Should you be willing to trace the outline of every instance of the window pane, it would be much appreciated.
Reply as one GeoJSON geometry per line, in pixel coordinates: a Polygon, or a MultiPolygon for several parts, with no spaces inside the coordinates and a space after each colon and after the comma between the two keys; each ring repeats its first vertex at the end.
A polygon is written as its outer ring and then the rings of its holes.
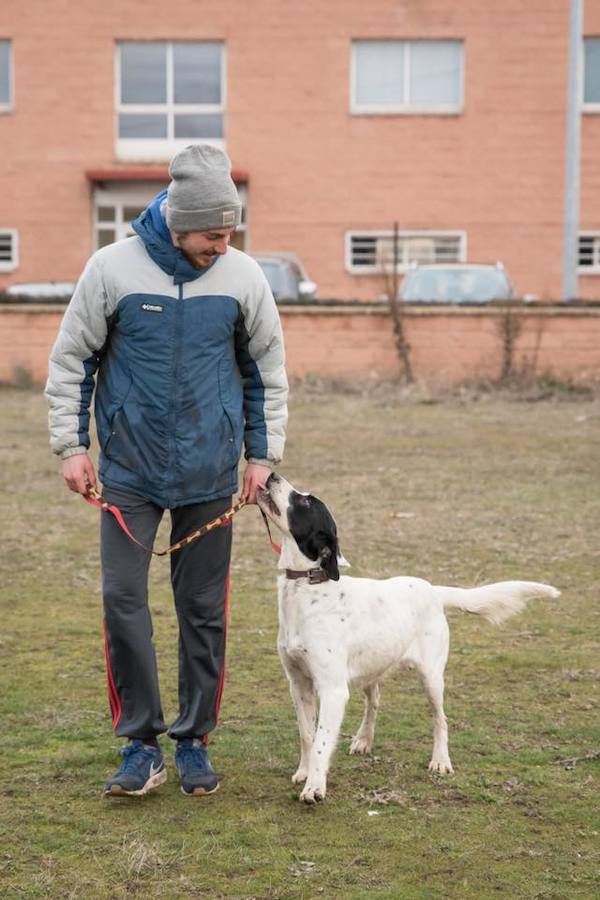
{"type": "Polygon", "coordinates": [[[587,38],[584,42],[584,102],[589,103],[600,103],[600,38],[587,38]]]}
{"type": "Polygon", "coordinates": [[[173,44],[174,78],[174,103],[206,103],[219,104],[221,100],[221,44],[214,42],[197,43],[178,42],[173,44]]]}
{"type": "Polygon", "coordinates": [[[115,208],[111,206],[103,206],[97,208],[97,217],[98,221],[103,222],[114,222],[116,213],[115,212],[115,208]]]}
{"type": "Polygon", "coordinates": [[[163,103],[167,101],[166,90],[166,44],[162,42],[122,42],[120,46],[121,72],[121,103],[163,103]]]}
{"type": "Polygon", "coordinates": [[[370,266],[375,265],[377,256],[377,237],[368,237],[352,236],[351,252],[352,254],[352,266],[370,266]]]}
{"type": "Polygon", "coordinates": [[[0,234],[0,262],[11,262],[13,255],[13,234],[5,232],[0,234]]]}
{"type": "Polygon", "coordinates": [[[119,114],[119,138],[167,138],[167,119],[166,115],[152,114],[119,114]]]}
{"type": "Polygon", "coordinates": [[[176,138],[222,138],[223,134],[223,118],[221,114],[207,114],[203,115],[187,114],[177,114],[174,118],[176,138]]]}
{"type": "Polygon", "coordinates": [[[134,219],[141,213],[145,206],[125,206],[123,209],[123,218],[124,222],[130,222],[134,219]]]}
{"type": "Polygon", "coordinates": [[[402,105],[404,101],[404,43],[399,41],[362,41],[354,43],[355,63],[355,92],[354,103],[361,105],[402,105]]]}
{"type": "Polygon", "coordinates": [[[8,104],[10,101],[10,41],[6,40],[0,40],[0,104],[8,104]]]}
{"type": "Polygon", "coordinates": [[[99,229],[97,233],[98,235],[98,248],[103,247],[115,242],[116,238],[115,231],[106,229],[99,229]]]}
{"type": "Polygon", "coordinates": [[[458,106],[460,101],[460,43],[456,41],[415,41],[410,44],[410,106],[458,106]]]}
{"type": "Polygon", "coordinates": [[[579,241],[579,266],[594,266],[594,237],[590,236],[580,236],[579,241]]]}

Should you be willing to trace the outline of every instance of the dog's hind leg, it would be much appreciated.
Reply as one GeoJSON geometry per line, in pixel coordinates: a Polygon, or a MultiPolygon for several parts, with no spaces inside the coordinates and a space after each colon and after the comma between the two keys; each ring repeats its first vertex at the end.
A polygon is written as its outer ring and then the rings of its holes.
{"type": "Polygon", "coordinates": [[[350,754],[365,754],[370,753],[373,744],[375,725],[380,699],[380,685],[376,682],[364,688],[365,698],[365,709],[363,718],[360,726],[352,741],[350,749],[350,754]]]}
{"type": "Polygon", "coordinates": [[[299,765],[291,780],[295,783],[304,782],[307,778],[310,754],[314,739],[316,724],[316,694],[312,680],[299,670],[294,668],[288,668],[287,672],[290,683],[290,690],[296,713],[300,738],[301,752],[299,765]]]}
{"type": "Polygon", "coordinates": [[[435,671],[423,671],[422,677],[431,705],[433,716],[433,749],[432,756],[429,766],[429,771],[445,774],[453,772],[448,749],[448,727],[443,705],[444,685],[443,672],[435,671]]]}
{"type": "Polygon", "coordinates": [[[433,717],[433,751],[428,770],[442,774],[453,772],[448,750],[448,727],[443,705],[444,697],[444,672],[448,656],[449,642],[449,627],[444,615],[442,614],[432,620],[425,632],[426,636],[419,643],[419,656],[414,661],[421,675],[431,706],[433,717]]]}
{"type": "Polygon", "coordinates": [[[330,759],[337,742],[349,694],[346,681],[337,683],[328,683],[327,686],[318,690],[320,703],[318,725],[310,756],[309,769],[305,786],[300,796],[300,800],[306,803],[311,804],[324,799],[326,793],[327,777],[330,759]]]}

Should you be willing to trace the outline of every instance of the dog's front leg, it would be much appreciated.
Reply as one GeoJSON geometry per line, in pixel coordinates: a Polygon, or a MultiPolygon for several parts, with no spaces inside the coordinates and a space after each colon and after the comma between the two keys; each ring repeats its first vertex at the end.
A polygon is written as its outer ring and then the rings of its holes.
{"type": "Polygon", "coordinates": [[[297,668],[289,667],[287,671],[290,684],[290,691],[296,712],[300,739],[301,751],[299,766],[291,779],[293,783],[305,782],[308,773],[310,754],[314,739],[316,722],[316,695],[312,680],[297,668]]]}
{"type": "Polygon", "coordinates": [[[337,742],[349,694],[346,682],[335,686],[330,685],[318,691],[320,704],[318,725],[310,754],[308,773],[305,786],[300,796],[300,800],[308,804],[312,804],[325,798],[326,792],[327,776],[330,759],[337,742]]]}

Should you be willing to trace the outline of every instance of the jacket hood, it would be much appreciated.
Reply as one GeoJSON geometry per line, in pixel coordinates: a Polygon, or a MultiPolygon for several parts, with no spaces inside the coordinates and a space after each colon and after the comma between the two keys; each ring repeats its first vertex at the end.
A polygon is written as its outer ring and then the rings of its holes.
{"type": "Polygon", "coordinates": [[[189,262],[180,249],[173,245],[169,230],[161,212],[161,206],[167,195],[167,188],[156,195],[150,203],[132,223],[132,227],[144,243],[146,250],[153,261],[166,273],[172,276],[175,284],[180,284],[194,280],[200,277],[210,266],[203,268],[196,268],[189,262]]]}

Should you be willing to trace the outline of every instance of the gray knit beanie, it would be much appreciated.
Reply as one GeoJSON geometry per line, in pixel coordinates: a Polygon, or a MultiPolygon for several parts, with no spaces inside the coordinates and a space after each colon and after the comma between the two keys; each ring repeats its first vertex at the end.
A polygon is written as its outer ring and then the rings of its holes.
{"type": "Polygon", "coordinates": [[[229,158],[222,150],[207,144],[196,144],[189,146],[174,156],[169,167],[169,173],[172,179],[168,189],[166,215],[167,226],[175,232],[199,231],[235,227],[241,222],[241,203],[234,183],[230,174],[231,166],[229,158]]]}

